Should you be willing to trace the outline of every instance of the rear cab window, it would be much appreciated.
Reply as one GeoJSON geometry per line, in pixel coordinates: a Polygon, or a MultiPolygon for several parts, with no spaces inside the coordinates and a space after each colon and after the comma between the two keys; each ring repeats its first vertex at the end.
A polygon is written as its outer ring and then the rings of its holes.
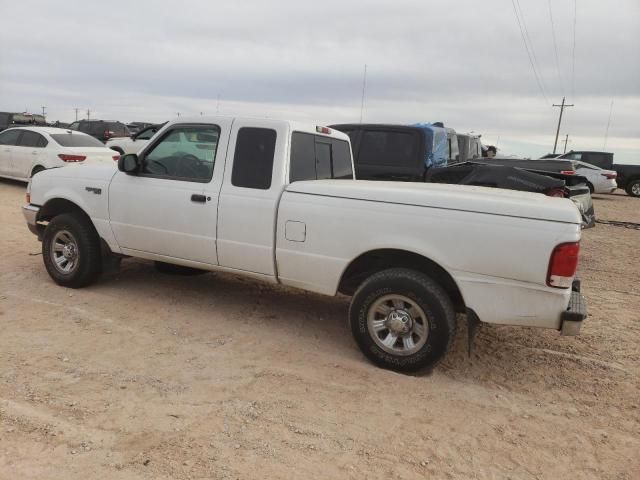
{"type": "Polygon", "coordinates": [[[344,140],[308,133],[293,132],[291,140],[290,167],[290,174],[289,179],[291,183],[296,181],[322,179],[353,179],[353,173],[349,143],[344,140]]]}
{"type": "Polygon", "coordinates": [[[275,148],[277,135],[275,130],[266,128],[242,127],[238,132],[234,157],[232,175],[232,185],[238,187],[267,190],[271,187],[273,170],[275,148]]]}

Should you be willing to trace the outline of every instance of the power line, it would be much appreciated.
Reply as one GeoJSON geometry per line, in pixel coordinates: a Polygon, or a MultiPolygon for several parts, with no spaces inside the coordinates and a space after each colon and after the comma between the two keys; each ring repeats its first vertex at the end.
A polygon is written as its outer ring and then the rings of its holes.
{"type": "Polygon", "coordinates": [[[520,4],[519,0],[515,0],[520,16],[522,24],[532,57],[538,73],[542,87],[542,88],[546,96],[547,87],[544,81],[542,70],[536,56],[532,41],[529,35],[528,29],[526,23],[524,12],[520,4]]]}
{"type": "Polygon", "coordinates": [[[548,0],[549,13],[551,26],[552,36],[554,49],[556,66],[557,70],[558,77],[563,95],[565,94],[564,85],[561,73],[558,53],[554,22],[552,12],[551,0],[548,0]]]}
{"type": "Polygon", "coordinates": [[[575,99],[575,62],[576,40],[576,34],[577,12],[577,0],[574,0],[574,6],[573,29],[573,37],[572,54],[571,87],[571,91],[572,99],[576,100],[575,99]]]}
{"type": "Polygon", "coordinates": [[[546,104],[550,102],[549,101],[540,80],[528,46],[523,28],[515,4],[515,0],[511,0],[514,12],[519,28],[525,49],[537,84],[544,98],[546,104]]]}

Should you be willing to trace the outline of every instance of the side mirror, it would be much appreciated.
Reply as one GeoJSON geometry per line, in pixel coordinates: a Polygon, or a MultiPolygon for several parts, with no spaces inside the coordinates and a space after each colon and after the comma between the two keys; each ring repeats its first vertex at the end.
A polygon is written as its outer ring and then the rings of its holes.
{"type": "Polygon", "coordinates": [[[118,161],[118,169],[123,172],[130,174],[135,172],[138,170],[139,162],[138,155],[134,154],[121,155],[118,161]]]}

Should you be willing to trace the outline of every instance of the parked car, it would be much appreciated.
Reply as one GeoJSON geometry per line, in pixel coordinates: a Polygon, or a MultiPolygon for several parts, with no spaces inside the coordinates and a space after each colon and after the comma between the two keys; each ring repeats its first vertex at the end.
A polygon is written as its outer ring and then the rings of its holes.
{"type": "Polygon", "coordinates": [[[84,163],[101,162],[109,164],[111,168],[115,168],[115,162],[120,156],[92,137],[83,133],[50,127],[14,127],[0,133],[0,176],[11,179],[27,181],[37,173],[50,168],[65,166],[71,163],[84,163]]]}
{"type": "Polygon", "coordinates": [[[145,122],[132,122],[127,124],[127,127],[132,135],[137,133],[146,128],[147,127],[154,125],[153,123],[145,122]]]}
{"type": "Polygon", "coordinates": [[[164,124],[152,125],[147,127],[137,133],[133,134],[129,137],[124,137],[112,138],[106,141],[105,146],[122,154],[138,153],[142,149],[164,124]]]}
{"type": "Polygon", "coordinates": [[[606,170],[596,166],[580,161],[576,161],[577,170],[577,174],[586,177],[591,193],[613,193],[618,188],[616,182],[617,172],[612,170],[606,170]]]}
{"type": "Polygon", "coordinates": [[[80,120],[71,123],[68,128],[72,130],[76,130],[90,135],[104,143],[111,138],[125,137],[129,137],[131,134],[126,125],[119,121],[91,120],[80,120]]]}
{"type": "MultiPolygon", "coordinates": [[[[438,124],[422,124],[411,126],[380,124],[345,124],[331,126],[348,134],[352,143],[356,178],[366,180],[425,182],[431,180],[427,172],[459,163],[458,142],[452,129],[446,129],[438,124]]],[[[518,167],[529,171],[534,174],[544,175],[564,180],[566,186],[565,193],[576,205],[583,216],[583,226],[588,227],[595,226],[595,216],[593,202],[584,177],[571,178],[576,174],[576,167],[573,161],[476,158],[472,162],[518,167]]],[[[528,174],[515,170],[511,173],[520,177],[518,182],[506,182],[504,176],[498,175],[492,182],[497,186],[525,191],[536,191],[537,185],[544,180],[536,181],[533,190],[525,178],[528,174]]],[[[453,171],[453,177],[457,178],[459,171],[453,171]]],[[[494,171],[482,171],[485,176],[494,171]]]]}
{"type": "MultiPolygon", "coordinates": [[[[617,175],[616,180],[618,188],[624,189],[629,196],[640,197],[640,164],[618,164],[614,163],[614,154],[610,152],[584,151],[572,151],[557,156],[554,158],[581,161],[601,168],[607,170],[615,171],[617,175]]],[[[553,157],[553,154],[547,154],[544,158],[553,157]]]]}
{"type": "Polygon", "coordinates": [[[0,112],[0,132],[8,128],[19,125],[46,125],[45,117],[41,115],[26,113],[22,113],[0,112]]]}
{"type": "Polygon", "coordinates": [[[53,169],[34,176],[29,186],[30,203],[22,208],[30,230],[42,240],[43,262],[50,276],[59,285],[76,288],[92,284],[102,269],[104,259],[115,255],[139,257],[174,265],[205,270],[220,270],[327,295],[341,293],[352,296],[349,317],[352,334],[365,356],[382,367],[400,371],[411,371],[436,364],[447,353],[456,329],[456,310],[474,321],[559,329],[566,334],[577,334],[587,313],[575,277],[581,233],[579,213],[570,201],[523,192],[456,185],[355,181],[348,136],[326,127],[278,120],[213,117],[184,118],[167,124],[140,153],[121,156],[117,172],[103,166],[88,166],[81,176],[70,169],[53,169]]]}

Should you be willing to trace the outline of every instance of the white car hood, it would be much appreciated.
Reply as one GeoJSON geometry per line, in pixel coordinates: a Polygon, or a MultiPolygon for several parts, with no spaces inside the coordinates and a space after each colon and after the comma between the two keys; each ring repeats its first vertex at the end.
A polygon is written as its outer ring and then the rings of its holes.
{"type": "Polygon", "coordinates": [[[323,195],[379,202],[385,202],[499,215],[576,224],[581,224],[581,216],[574,203],[568,199],[549,197],[542,194],[476,186],[402,182],[389,182],[358,180],[317,180],[296,182],[287,186],[286,191],[306,194],[323,195]]]}

